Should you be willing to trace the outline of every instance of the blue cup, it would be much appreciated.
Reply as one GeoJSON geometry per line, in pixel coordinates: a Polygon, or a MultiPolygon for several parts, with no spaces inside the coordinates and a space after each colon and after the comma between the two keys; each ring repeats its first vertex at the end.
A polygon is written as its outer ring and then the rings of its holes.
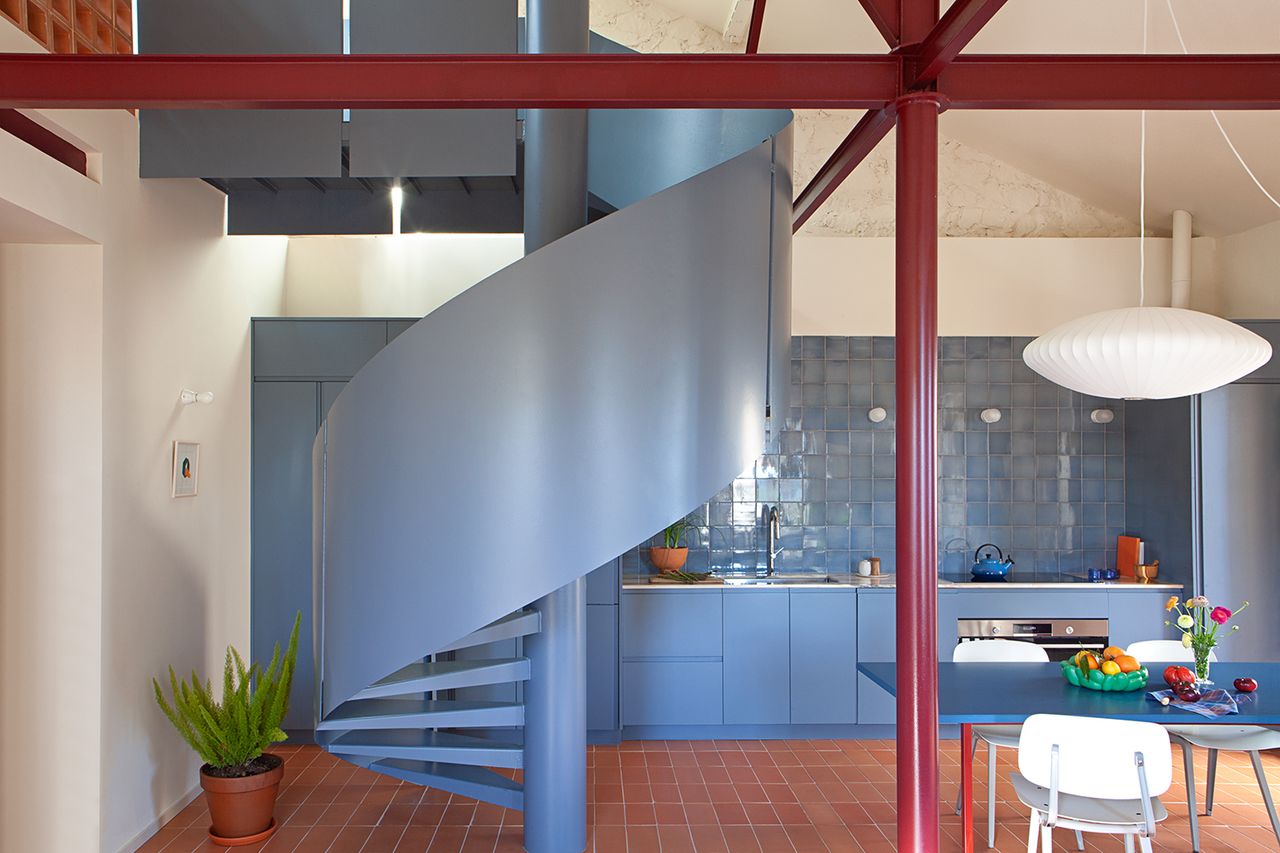
{"type": "Polygon", "coordinates": [[[1095,582],[1103,580],[1105,576],[1104,570],[1096,568],[1090,568],[1087,573],[1088,581],[1095,582]]]}

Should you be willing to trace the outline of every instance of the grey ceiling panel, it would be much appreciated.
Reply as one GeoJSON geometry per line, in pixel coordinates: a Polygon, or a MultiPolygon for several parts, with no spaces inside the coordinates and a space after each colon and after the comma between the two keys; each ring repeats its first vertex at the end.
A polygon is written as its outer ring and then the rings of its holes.
{"type": "MultiPolygon", "coordinates": [[[[351,112],[349,169],[352,176],[454,176],[513,175],[516,170],[516,110],[358,111],[351,112]]],[[[515,53],[518,47],[518,25],[516,0],[351,0],[350,47],[352,54],[515,53]]]]}
{"type": "MultiPolygon", "coordinates": [[[[228,177],[251,176],[286,177],[333,177],[341,175],[341,110],[253,110],[165,111],[148,110],[141,113],[141,176],[146,177],[228,177]]],[[[342,0],[138,0],[138,46],[143,54],[208,54],[213,55],[342,53],[342,0]]]]}

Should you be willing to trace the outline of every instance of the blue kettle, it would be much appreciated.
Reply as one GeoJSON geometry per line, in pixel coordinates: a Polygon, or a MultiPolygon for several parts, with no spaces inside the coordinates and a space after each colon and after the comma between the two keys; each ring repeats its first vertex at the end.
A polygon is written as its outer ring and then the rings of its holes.
{"type": "Polygon", "coordinates": [[[980,546],[975,553],[975,562],[972,568],[972,573],[975,578],[984,579],[1004,579],[1014,564],[1014,560],[1010,559],[1006,560],[1000,548],[992,543],[987,543],[980,546]],[[993,557],[990,551],[983,553],[985,548],[994,548],[998,557],[993,557]]]}

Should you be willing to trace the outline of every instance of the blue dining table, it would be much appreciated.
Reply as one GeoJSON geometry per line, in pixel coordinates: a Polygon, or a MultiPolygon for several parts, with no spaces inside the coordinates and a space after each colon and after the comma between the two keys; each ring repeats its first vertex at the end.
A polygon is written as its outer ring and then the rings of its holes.
{"type": "MultiPolygon", "coordinates": [[[[960,726],[963,835],[965,853],[974,851],[972,812],[973,758],[970,746],[973,725],[1020,724],[1029,716],[1040,713],[1115,718],[1168,725],[1215,724],[1280,726],[1280,663],[1213,663],[1210,676],[1217,686],[1236,694],[1231,682],[1242,675],[1254,678],[1260,685],[1255,693],[1239,697],[1239,713],[1212,719],[1170,705],[1165,707],[1147,697],[1149,691],[1166,689],[1162,674],[1168,663],[1146,663],[1150,676],[1147,689],[1124,693],[1094,691],[1072,686],[1063,677],[1059,663],[974,663],[939,663],[939,724],[960,726]]],[[[860,663],[857,671],[896,697],[896,665],[892,663],[860,663]]]]}

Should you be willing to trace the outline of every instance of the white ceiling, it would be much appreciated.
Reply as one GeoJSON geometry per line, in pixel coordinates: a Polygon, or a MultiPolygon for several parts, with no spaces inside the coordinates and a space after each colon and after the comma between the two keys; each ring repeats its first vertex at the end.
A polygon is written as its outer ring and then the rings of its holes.
{"type": "MultiPolygon", "coordinates": [[[[948,135],[1026,171],[1105,210],[1136,220],[1138,208],[1138,113],[1062,111],[952,111],[942,117],[942,131],[948,135]]],[[[1235,159],[1207,112],[1148,113],[1148,222],[1158,229],[1167,229],[1171,210],[1183,206],[1196,216],[1196,234],[1219,235],[1235,233],[1280,219],[1280,211],[1261,194],[1235,159]]],[[[1142,48],[1142,2],[1108,0],[1010,0],[968,48],[971,53],[1139,53],[1142,48]]],[[[767,52],[884,52],[885,44],[855,0],[769,0],[760,50],[767,52]]],[[[1275,0],[1234,0],[1230,3],[1172,0],[1190,52],[1280,53],[1280,3],[1275,0]]],[[[1280,198],[1280,112],[1231,112],[1219,114],[1232,139],[1264,185],[1280,198]]],[[[751,0],[661,0],[661,4],[721,31],[734,5],[751,0]]],[[[1149,0],[1149,53],[1180,53],[1165,0],[1149,0]]]]}

